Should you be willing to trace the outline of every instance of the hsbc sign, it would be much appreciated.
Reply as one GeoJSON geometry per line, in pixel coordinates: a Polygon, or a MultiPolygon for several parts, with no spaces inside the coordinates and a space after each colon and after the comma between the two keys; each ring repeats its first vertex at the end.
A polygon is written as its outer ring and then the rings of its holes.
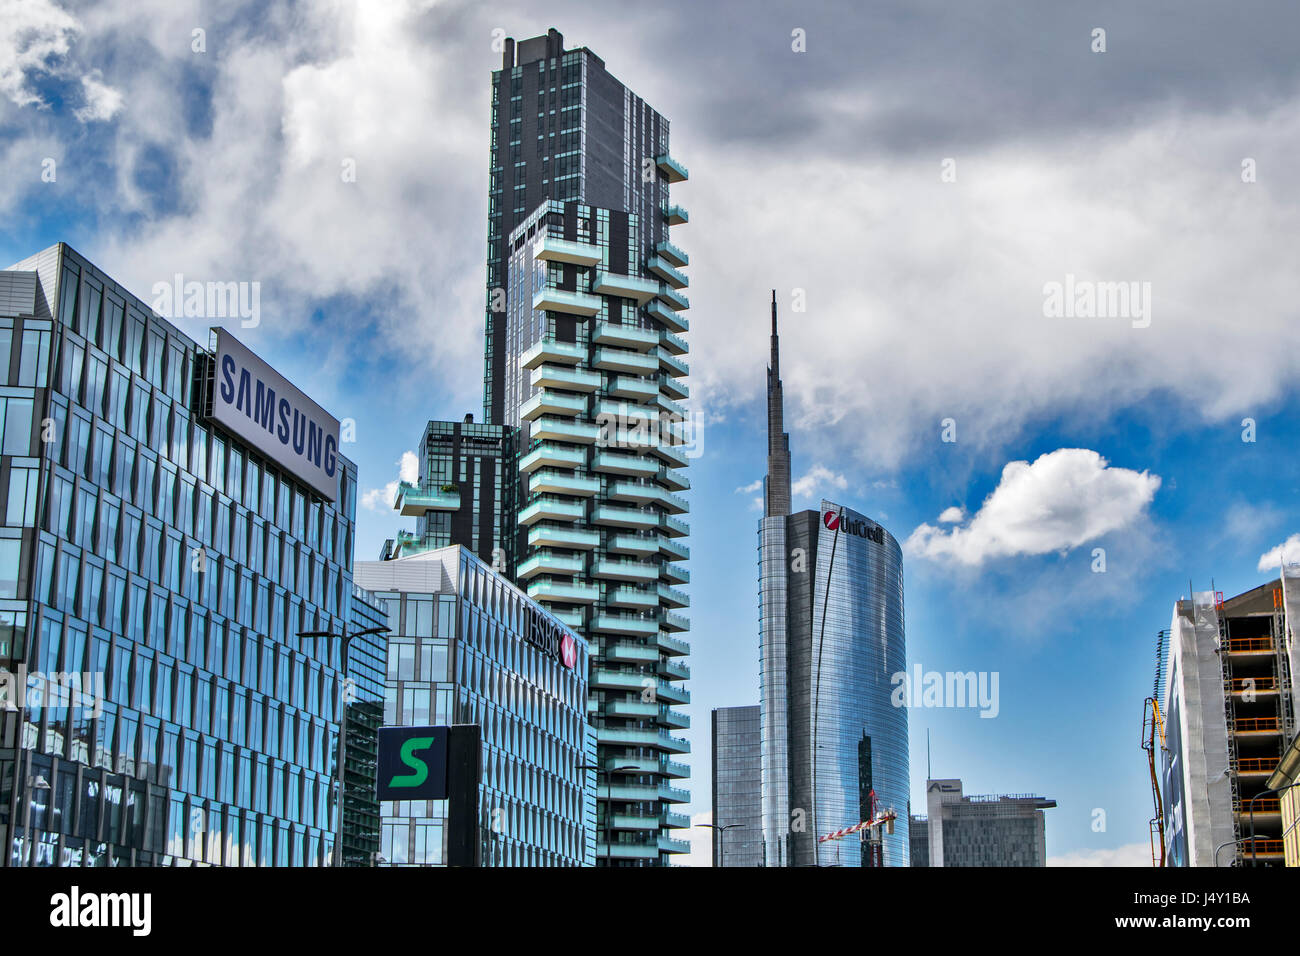
{"type": "Polygon", "coordinates": [[[555,620],[541,613],[536,608],[530,608],[524,631],[524,639],[531,644],[569,669],[573,669],[577,662],[577,643],[573,634],[555,620]]]}
{"type": "Polygon", "coordinates": [[[849,534],[868,539],[879,544],[884,544],[884,531],[880,526],[861,519],[851,518],[846,515],[844,511],[825,510],[823,516],[824,525],[829,530],[849,534]]]}

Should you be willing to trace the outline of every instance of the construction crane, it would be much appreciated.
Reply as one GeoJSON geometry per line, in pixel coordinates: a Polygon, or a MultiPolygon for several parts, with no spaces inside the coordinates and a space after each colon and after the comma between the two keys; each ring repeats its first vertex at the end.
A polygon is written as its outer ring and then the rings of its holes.
{"type": "Polygon", "coordinates": [[[818,838],[818,843],[838,840],[855,833],[866,831],[863,839],[869,844],[870,864],[864,864],[877,867],[883,866],[883,848],[880,838],[882,831],[893,835],[896,815],[893,808],[882,811],[873,788],[869,794],[871,813],[871,819],[835,831],[818,838]]]}

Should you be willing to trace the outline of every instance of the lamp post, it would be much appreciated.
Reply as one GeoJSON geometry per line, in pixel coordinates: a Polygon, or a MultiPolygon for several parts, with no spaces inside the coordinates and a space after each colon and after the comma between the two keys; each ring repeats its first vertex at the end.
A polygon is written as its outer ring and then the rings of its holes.
{"type": "Polygon", "coordinates": [[[725,832],[730,829],[735,828],[744,828],[744,824],[737,824],[719,825],[709,823],[695,825],[701,828],[708,828],[715,831],[718,839],[718,846],[719,850],[718,861],[718,868],[725,868],[725,832]]]}
{"type": "Polygon", "coordinates": [[[617,772],[639,769],[638,765],[626,765],[610,768],[604,768],[599,764],[584,764],[577,765],[575,769],[583,771],[594,770],[599,774],[603,772],[606,776],[607,788],[606,835],[607,851],[607,866],[612,862],[612,775],[617,772]]]}
{"type": "Polygon", "coordinates": [[[345,699],[345,690],[348,674],[348,652],[351,641],[358,637],[390,633],[391,629],[387,627],[376,627],[350,632],[345,622],[341,634],[335,634],[330,631],[306,631],[297,633],[299,638],[339,638],[341,642],[341,666],[343,678],[339,703],[339,718],[340,726],[337,758],[339,795],[338,800],[338,823],[332,864],[336,867],[342,867],[343,863],[342,845],[343,841],[343,825],[345,794],[345,772],[347,717],[347,703],[345,699]]]}

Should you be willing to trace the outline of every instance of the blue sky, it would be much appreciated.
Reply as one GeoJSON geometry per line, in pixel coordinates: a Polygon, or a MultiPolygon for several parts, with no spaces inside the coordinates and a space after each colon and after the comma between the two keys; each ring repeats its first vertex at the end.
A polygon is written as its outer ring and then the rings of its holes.
{"type": "MultiPolygon", "coordinates": [[[[1300,16],[1288,3],[1093,5],[1085,13],[992,1],[977,12],[932,2],[628,6],[615,17],[566,0],[547,6],[398,0],[365,9],[350,3],[0,0],[0,258],[6,265],[63,239],[143,297],[172,276],[261,283],[262,323],[240,337],[339,417],[355,419],[362,487],[357,556],[369,559],[399,525],[383,498],[428,419],[480,413],[489,79],[500,38],[561,29],[569,46],[587,45],[672,122],[673,152],[692,172],[673,194],[692,214],[673,239],[691,254],[691,388],[705,441],[691,467],[693,812],[708,811],[708,709],[757,701],[755,491],[764,463],[762,403],[770,289],[780,304],[788,425],[803,508],[826,496],[878,518],[905,546],[908,657],[930,671],[997,671],[1001,712],[991,720],[970,709],[912,710],[913,801],[921,802],[928,728],[935,776],[962,777],[968,792],[1039,792],[1060,802],[1048,815],[1049,855],[1077,863],[1143,862],[1151,807],[1138,731],[1154,668],[1154,638],[1189,585],[1235,593],[1267,580],[1260,557],[1298,532],[1295,401],[1300,380],[1294,160],[1300,153],[1300,73],[1289,44],[1300,16]],[[1084,283],[1150,283],[1146,315],[1066,319],[1049,313],[1046,288],[1074,277],[1084,283]],[[1094,548],[1105,549],[1106,572],[1094,573],[1094,548]],[[1255,442],[1242,441],[1244,418],[1255,420],[1255,442]],[[942,441],[943,420],[955,422],[956,442],[942,441]]],[[[207,323],[177,322],[201,340],[207,323]]]]}

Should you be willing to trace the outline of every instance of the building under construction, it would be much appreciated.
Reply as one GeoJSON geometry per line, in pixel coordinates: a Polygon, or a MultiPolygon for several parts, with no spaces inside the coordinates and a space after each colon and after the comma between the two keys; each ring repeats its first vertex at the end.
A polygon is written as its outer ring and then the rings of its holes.
{"type": "Polygon", "coordinates": [[[1046,865],[1045,809],[1056,807],[1056,801],[1031,794],[964,795],[960,779],[930,780],[926,783],[928,817],[912,817],[912,866],[951,867],[1041,867],[1046,865]]]}
{"type": "Polygon", "coordinates": [[[1293,673],[1297,665],[1294,629],[1300,625],[1300,568],[1286,570],[1278,579],[1226,600],[1220,592],[1203,591],[1175,604],[1170,630],[1158,637],[1156,686],[1146,704],[1142,746],[1148,751],[1155,811],[1152,823],[1153,862],[1159,866],[1283,865],[1282,813],[1278,795],[1270,791],[1267,782],[1296,733],[1293,673]]]}

